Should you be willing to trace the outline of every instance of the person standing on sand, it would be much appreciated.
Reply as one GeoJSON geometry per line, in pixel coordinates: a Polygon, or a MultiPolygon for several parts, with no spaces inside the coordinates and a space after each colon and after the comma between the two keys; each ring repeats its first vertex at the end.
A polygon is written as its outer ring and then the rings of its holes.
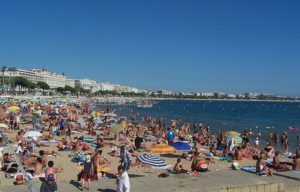
{"type": "Polygon", "coordinates": [[[174,143],[175,135],[174,131],[169,128],[167,129],[168,131],[166,136],[168,143],[168,145],[172,145],[174,143]]]}
{"type": "Polygon", "coordinates": [[[86,155],[84,164],[83,165],[82,178],[82,182],[80,190],[83,191],[84,187],[85,188],[84,184],[85,180],[88,180],[88,188],[87,188],[89,191],[91,184],[91,179],[93,175],[93,162],[91,161],[91,157],[90,155],[86,155]]]}
{"type": "Polygon", "coordinates": [[[121,161],[120,161],[122,166],[125,171],[128,171],[130,167],[131,161],[131,156],[127,149],[126,150],[126,146],[122,145],[124,146],[121,146],[120,151],[120,155],[121,161]]]}
{"type": "Polygon", "coordinates": [[[70,140],[70,142],[72,142],[71,133],[71,128],[70,121],[71,120],[67,119],[65,125],[64,130],[65,128],[65,138],[66,140],[68,136],[70,140]]]}
{"type": "Polygon", "coordinates": [[[129,176],[127,172],[121,164],[118,168],[118,173],[117,186],[117,190],[115,191],[120,192],[129,192],[130,190],[130,183],[129,176]]]}
{"type": "Polygon", "coordinates": [[[255,141],[255,147],[258,148],[259,146],[259,138],[257,137],[255,141]]]}
{"type": "Polygon", "coordinates": [[[284,136],[283,143],[285,151],[286,152],[288,152],[289,143],[288,142],[288,136],[286,133],[284,136]]]}

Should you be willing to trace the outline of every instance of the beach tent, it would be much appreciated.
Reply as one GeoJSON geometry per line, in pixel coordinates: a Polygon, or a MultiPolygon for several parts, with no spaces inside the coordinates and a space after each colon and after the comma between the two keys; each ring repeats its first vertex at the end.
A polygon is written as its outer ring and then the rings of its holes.
{"type": "Polygon", "coordinates": [[[137,161],[138,161],[144,164],[149,165],[154,168],[158,168],[163,169],[168,168],[168,166],[166,162],[158,157],[150,154],[144,153],[144,154],[138,157],[137,156],[137,161]]]}
{"type": "Polygon", "coordinates": [[[184,142],[177,142],[173,143],[172,148],[173,146],[176,150],[185,151],[191,151],[191,146],[188,144],[184,142]]]}
{"type": "Polygon", "coordinates": [[[146,149],[146,152],[161,154],[171,154],[176,152],[176,149],[173,147],[166,144],[158,144],[154,145],[146,149]]]}

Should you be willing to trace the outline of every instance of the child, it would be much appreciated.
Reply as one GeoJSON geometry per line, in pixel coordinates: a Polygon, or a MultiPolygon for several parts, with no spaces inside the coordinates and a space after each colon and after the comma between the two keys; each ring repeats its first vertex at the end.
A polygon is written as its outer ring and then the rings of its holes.
{"type": "Polygon", "coordinates": [[[173,170],[175,172],[177,173],[175,174],[183,173],[187,173],[187,170],[183,169],[183,167],[181,163],[181,159],[179,158],[178,157],[177,162],[174,167],[173,170]]]}

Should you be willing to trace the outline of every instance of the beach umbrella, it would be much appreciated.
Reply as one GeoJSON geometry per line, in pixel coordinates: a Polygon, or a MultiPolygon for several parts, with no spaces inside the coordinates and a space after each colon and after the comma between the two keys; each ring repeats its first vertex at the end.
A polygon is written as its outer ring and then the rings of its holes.
{"type": "Polygon", "coordinates": [[[25,113],[21,115],[23,116],[21,117],[32,117],[34,115],[31,113],[25,113]]]}
{"type": "Polygon", "coordinates": [[[123,126],[119,124],[117,124],[113,125],[110,129],[109,128],[110,132],[114,133],[118,133],[122,131],[123,130],[124,130],[123,126]]]}
{"type": "Polygon", "coordinates": [[[149,165],[154,168],[159,168],[163,169],[168,167],[167,163],[163,160],[156,156],[150,154],[144,153],[144,154],[138,157],[137,156],[137,161],[138,161],[144,164],[149,165]]]}
{"type": "Polygon", "coordinates": [[[117,120],[113,118],[109,118],[111,119],[107,120],[114,124],[118,123],[117,122],[117,120]]]}
{"type": "Polygon", "coordinates": [[[59,115],[55,112],[53,112],[49,114],[49,117],[57,117],[59,115]]]}
{"type": "Polygon", "coordinates": [[[97,117],[94,121],[95,124],[103,124],[104,122],[100,119],[102,118],[97,117]]]}
{"type": "Polygon", "coordinates": [[[11,106],[7,109],[10,111],[15,111],[20,110],[20,107],[16,106],[11,106]]]}
{"type": "Polygon", "coordinates": [[[169,154],[177,152],[175,151],[177,150],[173,147],[166,144],[157,144],[155,145],[154,145],[146,149],[146,152],[161,154],[169,154]]]}
{"type": "Polygon", "coordinates": [[[236,137],[234,136],[238,136],[241,134],[235,131],[230,131],[226,133],[227,136],[236,137]]]}
{"type": "Polygon", "coordinates": [[[172,148],[173,146],[176,150],[185,151],[191,151],[191,146],[188,144],[184,142],[177,142],[173,143],[172,148]]]}
{"type": "Polygon", "coordinates": [[[8,126],[6,124],[0,123],[0,127],[3,128],[8,128],[8,126]]]}
{"type": "Polygon", "coordinates": [[[122,116],[118,118],[118,120],[122,120],[127,121],[127,117],[126,116],[122,116]]]}
{"type": "Polygon", "coordinates": [[[25,137],[39,137],[43,135],[38,131],[29,131],[25,133],[24,136],[25,137]]]}
{"type": "Polygon", "coordinates": [[[230,140],[234,139],[234,142],[237,144],[241,144],[243,140],[240,136],[238,136],[230,135],[226,137],[227,144],[229,141],[230,140]]]}
{"type": "Polygon", "coordinates": [[[82,126],[86,126],[86,125],[85,121],[81,118],[77,120],[77,123],[81,124],[79,125],[82,126]]]}

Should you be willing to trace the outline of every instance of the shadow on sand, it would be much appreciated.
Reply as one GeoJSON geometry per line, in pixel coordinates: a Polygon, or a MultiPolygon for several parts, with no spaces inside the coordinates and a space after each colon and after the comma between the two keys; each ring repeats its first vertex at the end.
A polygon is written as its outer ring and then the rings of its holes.
{"type": "Polygon", "coordinates": [[[99,189],[96,191],[101,192],[115,192],[117,190],[107,189],[99,189]]]}
{"type": "Polygon", "coordinates": [[[179,158],[183,155],[175,154],[163,154],[159,156],[162,156],[160,157],[171,158],[179,158]]]}
{"type": "Polygon", "coordinates": [[[78,182],[74,180],[71,180],[69,183],[76,187],[76,188],[80,190],[80,186],[82,185],[78,182]]]}

